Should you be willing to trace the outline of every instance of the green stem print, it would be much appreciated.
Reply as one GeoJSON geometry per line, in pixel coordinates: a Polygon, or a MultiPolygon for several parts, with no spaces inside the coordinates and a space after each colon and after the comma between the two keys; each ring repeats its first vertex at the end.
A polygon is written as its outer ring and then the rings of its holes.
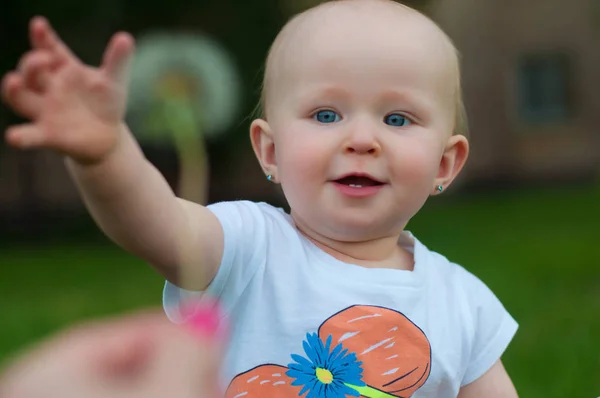
{"type": "Polygon", "coordinates": [[[354,389],[362,396],[366,398],[397,398],[397,396],[389,394],[377,389],[367,386],[362,387],[349,385],[350,384],[345,384],[349,387],[354,389]]]}
{"type": "MultiPolygon", "coordinates": [[[[396,396],[392,395],[366,385],[363,386],[353,385],[349,383],[342,383],[347,387],[355,390],[362,396],[366,398],[397,398],[396,396]]],[[[315,375],[317,380],[325,386],[331,386],[336,378],[332,371],[328,369],[319,367],[315,369],[315,375]]]]}

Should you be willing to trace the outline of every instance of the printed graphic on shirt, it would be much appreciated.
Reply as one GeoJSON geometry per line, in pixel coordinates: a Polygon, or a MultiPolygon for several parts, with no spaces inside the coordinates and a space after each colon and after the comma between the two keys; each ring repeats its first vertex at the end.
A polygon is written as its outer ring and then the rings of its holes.
{"type": "Polygon", "coordinates": [[[304,354],[291,354],[292,363],[286,366],[271,364],[262,365],[236,376],[227,389],[226,398],[290,398],[294,397],[317,398],[336,398],[357,397],[374,398],[409,397],[423,385],[430,374],[431,360],[431,346],[423,331],[400,312],[381,307],[356,305],[341,311],[327,319],[319,328],[317,333],[308,333],[302,344],[304,354]]]}

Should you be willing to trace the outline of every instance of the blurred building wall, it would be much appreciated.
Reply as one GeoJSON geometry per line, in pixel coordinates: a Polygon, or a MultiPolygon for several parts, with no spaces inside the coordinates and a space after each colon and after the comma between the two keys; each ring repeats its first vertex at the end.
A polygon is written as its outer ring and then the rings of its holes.
{"type": "Polygon", "coordinates": [[[506,0],[502,1],[482,0],[439,0],[431,2],[428,12],[452,38],[462,55],[465,96],[470,120],[472,150],[464,180],[509,179],[542,179],[577,178],[594,175],[600,170],[600,39],[600,21],[597,0],[506,0]]]}

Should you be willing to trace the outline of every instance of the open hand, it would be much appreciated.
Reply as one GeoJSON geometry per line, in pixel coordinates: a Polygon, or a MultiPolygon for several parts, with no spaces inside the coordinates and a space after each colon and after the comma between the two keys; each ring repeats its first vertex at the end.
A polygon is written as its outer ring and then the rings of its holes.
{"type": "Polygon", "coordinates": [[[117,144],[126,108],[128,76],[129,65],[134,51],[134,39],[127,33],[115,34],[106,48],[102,64],[98,69],[82,63],[61,40],[44,17],[35,17],[30,24],[30,38],[32,49],[22,57],[16,71],[7,73],[2,82],[2,93],[5,101],[15,112],[30,120],[27,124],[9,127],[6,137],[9,144],[19,149],[42,148],[54,150],[83,163],[93,163],[101,161],[117,144]]]}

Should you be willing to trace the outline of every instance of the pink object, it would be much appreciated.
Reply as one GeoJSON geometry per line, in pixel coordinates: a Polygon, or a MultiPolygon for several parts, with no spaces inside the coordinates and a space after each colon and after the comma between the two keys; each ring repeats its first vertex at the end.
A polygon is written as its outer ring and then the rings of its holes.
{"type": "Polygon", "coordinates": [[[219,304],[216,300],[213,300],[204,298],[201,301],[193,303],[189,303],[183,311],[182,309],[182,314],[186,320],[185,325],[196,335],[203,338],[215,338],[220,339],[224,333],[225,329],[225,320],[219,304]]]}

